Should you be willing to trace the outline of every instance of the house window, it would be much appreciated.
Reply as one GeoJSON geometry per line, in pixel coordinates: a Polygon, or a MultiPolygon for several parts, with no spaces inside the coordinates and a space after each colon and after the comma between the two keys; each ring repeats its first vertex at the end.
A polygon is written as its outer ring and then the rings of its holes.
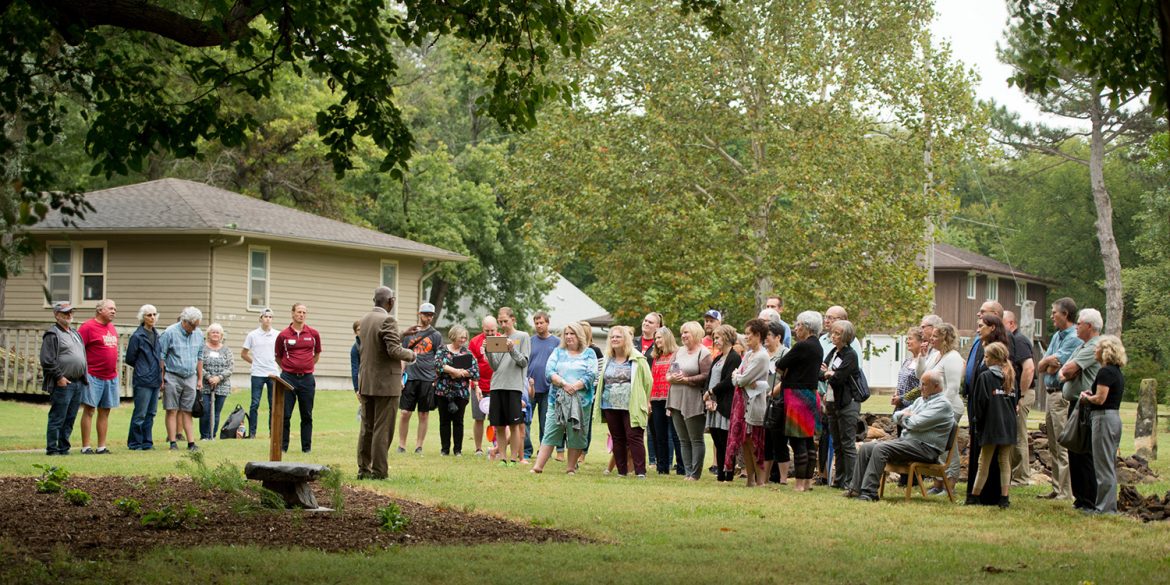
{"type": "Polygon", "coordinates": [[[269,306],[269,280],[270,250],[265,247],[250,247],[249,252],[248,293],[248,303],[249,309],[259,310],[269,306]]]}
{"type": "Polygon", "coordinates": [[[1016,304],[1021,306],[1028,300],[1027,293],[1027,282],[1016,281],[1016,304]]]}
{"type": "Polygon", "coordinates": [[[967,299],[976,299],[977,283],[977,276],[973,273],[969,273],[967,280],[967,299]]]}
{"type": "Polygon", "coordinates": [[[49,302],[70,301],[79,306],[95,306],[97,302],[105,297],[106,249],[104,243],[86,242],[78,242],[70,244],[52,244],[48,245],[46,273],[49,302]]]}
{"type": "Polygon", "coordinates": [[[398,274],[398,266],[397,262],[383,260],[381,264],[381,274],[380,283],[382,286],[386,286],[398,292],[397,280],[398,274]]]}
{"type": "Polygon", "coordinates": [[[987,276],[987,301],[998,301],[998,277],[994,276],[987,276]]]}
{"type": "Polygon", "coordinates": [[[69,246],[50,246],[48,250],[48,285],[50,302],[67,301],[71,300],[72,251],[69,246]]]}

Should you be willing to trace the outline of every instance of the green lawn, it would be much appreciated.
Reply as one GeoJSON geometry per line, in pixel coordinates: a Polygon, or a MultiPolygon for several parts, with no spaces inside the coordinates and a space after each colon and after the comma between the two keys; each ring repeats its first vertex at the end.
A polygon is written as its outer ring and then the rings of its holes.
{"type": "MultiPolygon", "coordinates": [[[[600,544],[416,547],[347,555],[206,546],[195,550],[159,549],[129,563],[75,562],[65,556],[49,565],[15,563],[0,541],[0,582],[182,582],[186,583],[365,582],[556,582],[793,582],[886,583],[902,581],[907,574],[943,582],[1114,583],[1165,576],[1170,569],[1170,527],[1120,518],[1083,517],[1068,503],[1034,499],[1047,488],[1015,488],[1011,510],[951,506],[944,498],[887,501],[875,504],[844,500],[836,490],[819,489],[810,494],[718,484],[707,473],[699,483],[684,482],[677,476],[624,480],[602,474],[605,462],[597,452],[575,478],[562,475],[563,464],[551,462],[542,476],[529,475],[524,468],[500,469],[470,455],[470,420],[462,459],[438,457],[437,416],[422,456],[392,454],[389,481],[362,483],[393,495],[577,531],[599,540],[600,544]],[[1004,571],[995,575],[984,570],[988,565],[1004,571]]],[[[33,464],[49,461],[42,452],[47,406],[7,401],[0,402],[0,475],[34,475],[33,464]]],[[[313,454],[290,459],[338,465],[349,475],[355,474],[356,402],[351,392],[318,393],[313,454]]],[[[73,456],[50,460],[80,475],[163,475],[175,473],[180,455],[163,450],[136,454],[123,448],[131,408],[127,404],[111,415],[112,456],[73,456]]],[[[267,441],[217,441],[203,445],[210,465],[225,459],[238,464],[267,457],[267,441]]],[[[1123,453],[1131,451],[1134,405],[1127,405],[1123,453]]],[[[1165,493],[1170,481],[1141,487],[1144,493],[1165,493]]],[[[1164,459],[1152,466],[1169,479],[1170,469],[1164,459]]],[[[239,392],[228,401],[228,408],[245,400],[239,392]]],[[[18,542],[19,535],[7,534],[0,538],[18,542]]],[[[1043,413],[1033,413],[1033,429],[1043,413]]],[[[600,425],[593,436],[605,438],[600,425]]]]}

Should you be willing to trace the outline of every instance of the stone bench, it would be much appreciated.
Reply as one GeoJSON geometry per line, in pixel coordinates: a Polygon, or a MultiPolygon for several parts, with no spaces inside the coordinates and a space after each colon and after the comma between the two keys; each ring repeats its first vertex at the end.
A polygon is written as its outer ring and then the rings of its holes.
{"type": "Polygon", "coordinates": [[[264,488],[274,491],[282,496],[287,507],[294,508],[317,509],[319,506],[308,482],[317,481],[329,468],[323,465],[274,461],[272,462],[250,462],[246,464],[245,475],[248,479],[261,481],[264,488]]]}

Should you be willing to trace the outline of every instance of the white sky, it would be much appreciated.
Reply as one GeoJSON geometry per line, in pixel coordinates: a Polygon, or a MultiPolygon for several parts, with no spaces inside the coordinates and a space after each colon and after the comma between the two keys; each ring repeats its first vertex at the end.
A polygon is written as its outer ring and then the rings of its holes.
{"type": "Polygon", "coordinates": [[[1009,85],[1007,79],[1011,74],[1011,68],[998,61],[996,54],[996,44],[1002,40],[1007,18],[1006,0],[936,0],[937,17],[931,28],[936,39],[949,41],[955,58],[973,68],[981,79],[976,89],[977,97],[984,100],[991,99],[1017,113],[1026,121],[1040,121],[1044,119],[1037,108],[1028,101],[1022,91],[1009,85]]]}

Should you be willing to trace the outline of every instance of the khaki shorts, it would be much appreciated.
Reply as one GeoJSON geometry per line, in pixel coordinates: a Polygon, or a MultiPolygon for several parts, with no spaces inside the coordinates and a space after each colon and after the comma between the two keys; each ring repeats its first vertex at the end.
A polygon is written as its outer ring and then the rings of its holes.
{"type": "Polygon", "coordinates": [[[169,372],[165,374],[163,394],[163,408],[168,411],[177,410],[185,412],[191,412],[197,395],[195,374],[186,377],[182,377],[169,372]]]}

